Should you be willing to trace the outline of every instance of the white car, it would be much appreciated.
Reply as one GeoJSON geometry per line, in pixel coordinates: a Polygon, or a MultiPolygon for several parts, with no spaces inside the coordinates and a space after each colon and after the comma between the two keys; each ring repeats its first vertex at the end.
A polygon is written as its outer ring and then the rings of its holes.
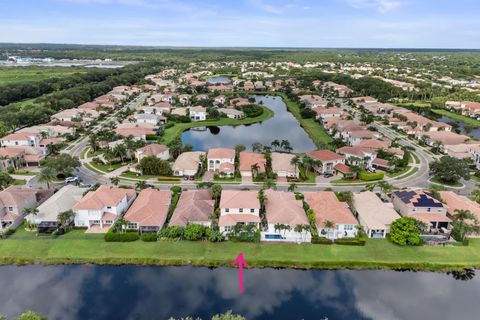
{"type": "Polygon", "coordinates": [[[367,169],[369,170],[368,171],[371,173],[376,173],[376,169],[371,167],[367,169]]]}
{"type": "Polygon", "coordinates": [[[69,184],[70,183],[78,182],[78,177],[72,176],[73,177],[69,177],[65,179],[65,183],[69,184]]]}

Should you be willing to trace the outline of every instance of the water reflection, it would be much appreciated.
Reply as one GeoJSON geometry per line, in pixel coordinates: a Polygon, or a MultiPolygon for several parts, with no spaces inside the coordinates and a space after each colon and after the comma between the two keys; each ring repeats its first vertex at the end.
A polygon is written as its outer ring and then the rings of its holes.
{"type": "Polygon", "coordinates": [[[214,269],[186,267],[84,266],[5,266],[0,268],[0,313],[13,316],[30,309],[46,314],[52,319],[165,319],[171,316],[179,317],[191,315],[208,318],[217,313],[232,310],[251,319],[380,319],[477,319],[480,308],[476,302],[480,294],[480,280],[474,277],[473,269],[458,277],[432,273],[380,271],[314,271],[255,269],[245,271],[245,294],[238,294],[237,271],[233,269],[214,269]],[[454,280],[465,277],[473,280],[467,282],[454,280]]]}
{"type": "Polygon", "coordinates": [[[248,125],[213,127],[208,127],[209,130],[203,131],[191,130],[187,131],[182,134],[182,141],[192,145],[194,150],[199,151],[205,151],[211,148],[226,147],[232,148],[238,144],[244,144],[247,148],[251,148],[251,145],[256,142],[268,145],[274,140],[288,140],[293,148],[295,152],[304,152],[316,149],[314,144],[293,115],[287,111],[286,106],[282,99],[277,97],[259,95],[254,97],[257,103],[263,103],[269,108],[275,112],[274,117],[260,123],[248,125]]]}
{"type": "Polygon", "coordinates": [[[206,80],[207,83],[210,84],[216,85],[217,84],[227,84],[231,82],[231,80],[229,77],[223,76],[220,76],[216,77],[211,77],[206,80]]]}

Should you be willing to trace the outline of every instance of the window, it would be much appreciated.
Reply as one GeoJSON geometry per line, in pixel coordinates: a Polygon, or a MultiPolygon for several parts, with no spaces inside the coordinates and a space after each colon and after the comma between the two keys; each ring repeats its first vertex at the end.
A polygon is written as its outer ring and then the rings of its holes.
{"type": "Polygon", "coordinates": [[[229,232],[230,230],[231,232],[231,226],[225,226],[225,231],[229,232]]]}
{"type": "Polygon", "coordinates": [[[107,209],[112,209],[112,207],[111,206],[107,206],[107,209]]]}
{"type": "Polygon", "coordinates": [[[250,209],[250,213],[255,213],[255,209],[250,209]]]}
{"type": "Polygon", "coordinates": [[[243,213],[243,208],[240,208],[239,211],[241,213],[243,213]]]}
{"type": "Polygon", "coordinates": [[[8,207],[9,212],[10,211],[13,211],[13,207],[8,207]]]}
{"type": "Polygon", "coordinates": [[[229,208],[225,208],[225,212],[228,213],[229,212],[229,208]]]}
{"type": "Polygon", "coordinates": [[[431,208],[427,208],[427,212],[431,212],[431,208]]]}
{"type": "Polygon", "coordinates": [[[353,225],[345,225],[344,228],[346,230],[353,230],[353,225]]]}

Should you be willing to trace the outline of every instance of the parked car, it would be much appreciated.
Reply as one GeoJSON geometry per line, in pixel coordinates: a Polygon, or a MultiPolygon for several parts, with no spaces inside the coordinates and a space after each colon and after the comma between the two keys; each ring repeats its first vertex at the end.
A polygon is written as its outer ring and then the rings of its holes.
{"type": "Polygon", "coordinates": [[[69,184],[70,183],[75,183],[79,181],[78,177],[72,176],[73,177],[68,177],[65,179],[65,183],[69,184]]]}
{"type": "Polygon", "coordinates": [[[376,169],[371,167],[369,169],[368,167],[368,172],[372,173],[376,173],[376,169]]]}
{"type": "Polygon", "coordinates": [[[324,173],[324,178],[328,178],[333,177],[333,174],[331,173],[324,173]]]}

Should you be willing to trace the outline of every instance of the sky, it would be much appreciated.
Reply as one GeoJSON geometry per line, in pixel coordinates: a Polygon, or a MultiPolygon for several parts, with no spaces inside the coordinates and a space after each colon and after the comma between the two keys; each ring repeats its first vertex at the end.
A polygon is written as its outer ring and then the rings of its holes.
{"type": "Polygon", "coordinates": [[[29,43],[60,43],[83,44],[215,47],[303,47],[326,48],[457,48],[480,49],[480,0],[474,0],[0,0],[0,42],[29,43]]]}

